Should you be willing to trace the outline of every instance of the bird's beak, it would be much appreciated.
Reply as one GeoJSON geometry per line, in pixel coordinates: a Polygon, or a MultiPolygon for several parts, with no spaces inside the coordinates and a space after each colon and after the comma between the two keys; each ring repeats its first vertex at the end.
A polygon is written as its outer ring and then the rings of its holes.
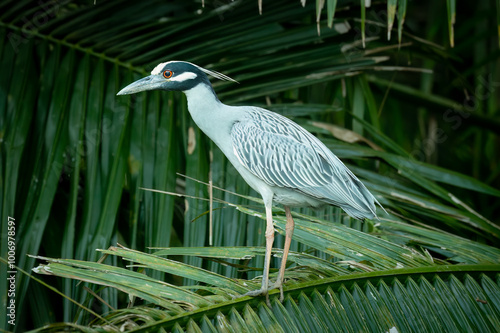
{"type": "Polygon", "coordinates": [[[145,91],[160,89],[162,84],[167,81],[159,75],[151,75],[146,77],[145,77],[134,82],[130,84],[118,92],[117,95],[125,95],[145,91]]]}

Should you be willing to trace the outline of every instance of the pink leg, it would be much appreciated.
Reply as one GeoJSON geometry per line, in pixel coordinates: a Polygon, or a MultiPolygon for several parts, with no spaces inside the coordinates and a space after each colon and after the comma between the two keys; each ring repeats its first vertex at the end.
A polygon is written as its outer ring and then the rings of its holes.
{"type": "Polygon", "coordinates": [[[280,301],[282,302],[284,298],[283,293],[283,286],[282,288],[283,283],[286,265],[288,255],[290,247],[292,237],[294,229],[294,221],[289,207],[284,205],[287,221],[285,230],[286,232],[282,258],[281,265],[276,282],[272,287],[272,289],[279,288],[280,290],[280,301]]]}
{"type": "Polygon", "coordinates": [[[264,268],[261,286],[261,289],[248,292],[244,296],[256,296],[265,295],[267,304],[270,306],[268,295],[269,285],[269,276],[270,264],[272,248],[274,240],[274,229],[272,215],[272,208],[271,204],[266,205],[266,230],[265,234],[266,240],[266,248],[265,257],[264,268]]]}

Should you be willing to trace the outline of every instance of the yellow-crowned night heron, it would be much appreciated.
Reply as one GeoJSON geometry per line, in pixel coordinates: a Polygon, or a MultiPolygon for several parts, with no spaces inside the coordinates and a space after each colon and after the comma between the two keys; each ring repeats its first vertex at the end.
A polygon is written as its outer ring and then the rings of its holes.
{"type": "Polygon", "coordinates": [[[319,140],[306,130],[287,118],[265,109],[249,106],[228,106],[219,101],[206,74],[222,80],[234,80],[220,73],[202,68],[191,63],[179,61],[171,61],[157,65],[150,75],[131,84],[120,91],[118,96],[151,90],[182,91],[187,95],[189,111],[194,121],[205,134],[213,140],[249,185],[262,195],[265,206],[267,224],[266,231],[266,248],[264,268],[261,288],[246,294],[250,296],[267,295],[269,289],[280,288],[282,298],[282,286],[287,257],[294,228],[294,223],[289,206],[307,206],[316,207],[327,204],[338,206],[354,218],[361,219],[376,217],[375,203],[380,204],[357,177],[319,140]],[[273,201],[284,205],[287,220],[285,242],[281,264],[276,283],[269,288],[269,271],[271,252],[274,239],[274,230],[271,210],[273,201]]]}

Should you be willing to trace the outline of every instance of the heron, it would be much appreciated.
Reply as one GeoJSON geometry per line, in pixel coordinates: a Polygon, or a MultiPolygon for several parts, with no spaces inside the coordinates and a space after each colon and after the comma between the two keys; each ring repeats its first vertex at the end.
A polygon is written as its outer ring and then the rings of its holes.
{"type": "Polygon", "coordinates": [[[221,73],[185,61],[168,61],[157,65],[148,76],[134,82],[119,91],[117,95],[124,95],[153,90],[181,91],[186,95],[189,113],[197,125],[221,150],[247,183],[261,195],[265,207],[266,225],[265,237],[266,245],[262,280],[260,289],[251,291],[242,296],[265,296],[269,305],[269,290],[280,289],[280,300],[283,301],[283,284],[288,254],[295,224],[289,207],[318,207],[329,204],[340,207],[351,217],[362,220],[376,218],[376,204],[383,208],[365,186],[341,161],[337,156],[312,134],[296,123],[281,115],[263,108],[251,106],[229,106],[219,100],[208,77],[237,82],[221,73]],[[275,232],[272,215],[273,202],[284,206],[286,218],[285,239],[280,268],[275,283],[269,283],[270,261],[275,232]]]}

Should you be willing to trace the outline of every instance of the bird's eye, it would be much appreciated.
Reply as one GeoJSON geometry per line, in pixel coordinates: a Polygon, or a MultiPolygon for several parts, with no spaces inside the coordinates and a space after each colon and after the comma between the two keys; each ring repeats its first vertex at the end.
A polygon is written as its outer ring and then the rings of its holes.
{"type": "Polygon", "coordinates": [[[164,71],[163,74],[164,78],[168,79],[172,77],[173,73],[172,71],[168,70],[164,71]]]}

